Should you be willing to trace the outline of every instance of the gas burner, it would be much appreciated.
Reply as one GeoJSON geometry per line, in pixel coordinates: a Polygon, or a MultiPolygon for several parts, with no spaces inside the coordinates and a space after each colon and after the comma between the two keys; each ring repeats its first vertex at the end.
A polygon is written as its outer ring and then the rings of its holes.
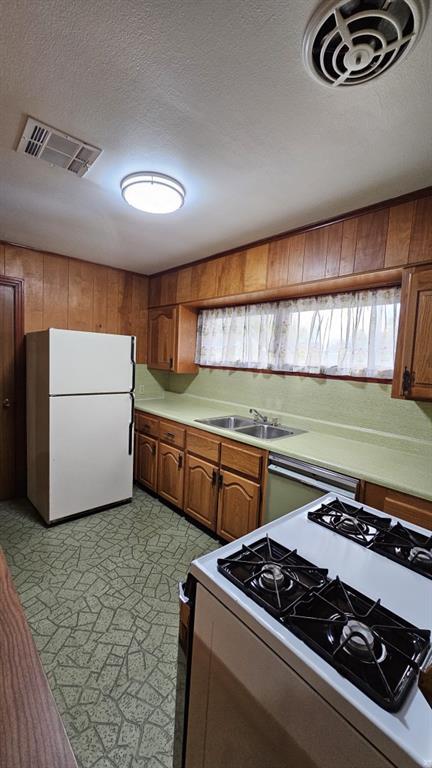
{"type": "Polygon", "coordinates": [[[357,519],[351,515],[345,514],[341,515],[336,515],[334,523],[335,527],[346,533],[352,534],[350,533],[365,535],[369,534],[369,526],[365,523],[357,519]]]}
{"type": "Polygon", "coordinates": [[[336,578],[321,589],[310,593],[298,601],[280,621],[362,691],[382,707],[390,711],[398,711],[417,677],[420,666],[430,647],[430,631],[416,628],[381,605],[379,600],[375,602],[336,578]]]}
{"type": "Polygon", "coordinates": [[[283,567],[281,565],[274,563],[267,563],[260,571],[258,578],[258,582],[263,589],[268,589],[275,591],[283,587],[285,588],[289,587],[292,582],[291,578],[285,576],[283,567]],[[287,585],[287,579],[291,583],[287,585]]]}
{"type": "Polygon", "coordinates": [[[387,651],[384,643],[379,640],[369,626],[361,621],[354,619],[349,619],[342,629],[342,642],[345,642],[344,649],[349,653],[367,663],[381,663],[387,657],[387,651]]]}
{"type": "Polygon", "coordinates": [[[339,498],[321,505],[318,510],[313,510],[308,513],[308,518],[313,521],[365,546],[370,546],[372,542],[376,539],[380,531],[388,530],[391,524],[391,519],[372,514],[361,507],[357,507],[339,498]]]}
{"type": "Polygon", "coordinates": [[[417,562],[421,564],[423,563],[432,565],[432,551],[425,548],[418,546],[414,546],[410,551],[408,555],[408,560],[411,562],[417,562]]]}
{"type": "Polygon", "coordinates": [[[231,557],[218,559],[218,570],[252,599],[278,618],[297,600],[315,588],[320,588],[327,582],[327,570],[319,568],[303,558],[294,550],[289,550],[267,536],[249,545],[245,545],[231,557]]]}
{"type": "Polygon", "coordinates": [[[376,539],[371,547],[373,551],[385,556],[414,571],[428,578],[432,578],[432,535],[428,537],[413,530],[397,522],[389,531],[381,533],[376,539]]]}

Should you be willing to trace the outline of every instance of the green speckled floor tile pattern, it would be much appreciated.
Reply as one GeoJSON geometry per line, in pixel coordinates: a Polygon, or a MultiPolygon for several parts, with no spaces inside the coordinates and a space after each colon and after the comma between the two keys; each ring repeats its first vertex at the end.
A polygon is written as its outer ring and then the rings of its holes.
{"type": "Polygon", "coordinates": [[[185,578],[191,559],[218,547],[217,541],[140,489],[135,488],[133,503],[46,528],[27,501],[0,502],[0,540],[35,641],[80,768],[171,768],[174,719],[178,624],[178,581],[185,578]]]}

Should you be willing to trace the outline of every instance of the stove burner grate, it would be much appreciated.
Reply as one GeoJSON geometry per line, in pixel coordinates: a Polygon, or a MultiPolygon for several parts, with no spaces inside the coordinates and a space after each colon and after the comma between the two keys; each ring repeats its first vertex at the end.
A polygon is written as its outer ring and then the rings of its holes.
{"type": "Polygon", "coordinates": [[[432,535],[429,537],[412,530],[400,523],[396,523],[388,532],[379,536],[373,544],[371,548],[373,551],[385,556],[414,571],[428,578],[432,579],[432,535]]]}
{"type": "Polygon", "coordinates": [[[268,536],[250,545],[245,545],[231,557],[218,559],[218,570],[222,573],[251,598],[275,616],[279,617],[297,600],[313,589],[322,587],[327,581],[327,570],[317,567],[299,555],[296,550],[289,550],[273,540],[268,536]]]}
{"type": "Polygon", "coordinates": [[[344,500],[339,498],[321,505],[318,510],[313,510],[308,513],[308,518],[313,521],[350,539],[365,546],[370,546],[377,537],[381,531],[385,531],[389,529],[391,524],[391,519],[375,515],[344,500]]]}
{"type": "Polygon", "coordinates": [[[389,711],[398,711],[418,676],[419,667],[430,647],[430,631],[416,628],[381,605],[379,600],[375,602],[353,589],[336,578],[318,591],[313,592],[297,602],[281,621],[295,634],[378,704],[389,711]]]}

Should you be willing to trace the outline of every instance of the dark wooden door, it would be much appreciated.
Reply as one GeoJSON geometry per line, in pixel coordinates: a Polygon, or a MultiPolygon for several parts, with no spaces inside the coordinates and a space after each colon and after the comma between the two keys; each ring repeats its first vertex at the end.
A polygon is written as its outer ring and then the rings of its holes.
{"type": "Polygon", "coordinates": [[[10,285],[0,284],[0,500],[15,496],[16,480],[16,401],[15,395],[16,385],[16,372],[15,351],[16,347],[15,328],[15,314],[14,287],[10,285]]]}
{"type": "Polygon", "coordinates": [[[186,462],[185,485],[185,502],[184,509],[185,513],[191,516],[214,531],[216,527],[217,495],[218,468],[208,462],[187,454],[186,462]]]}

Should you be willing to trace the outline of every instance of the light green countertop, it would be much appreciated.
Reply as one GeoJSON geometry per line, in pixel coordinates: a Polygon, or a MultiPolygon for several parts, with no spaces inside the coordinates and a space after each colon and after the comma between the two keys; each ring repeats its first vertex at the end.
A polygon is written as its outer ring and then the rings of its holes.
{"type": "Polygon", "coordinates": [[[432,449],[427,450],[422,454],[411,453],[367,442],[364,438],[360,439],[348,438],[322,431],[312,430],[296,417],[282,416],[282,421],[285,425],[309,430],[303,434],[272,440],[262,440],[230,430],[215,428],[207,425],[197,424],[196,420],[232,414],[247,415],[249,410],[243,406],[223,403],[210,403],[203,398],[167,393],[164,398],[152,399],[137,399],[135,403],[136,409],[169,419],[261,448],[319,465],[365,480],[432,501],[432,449]]]}

